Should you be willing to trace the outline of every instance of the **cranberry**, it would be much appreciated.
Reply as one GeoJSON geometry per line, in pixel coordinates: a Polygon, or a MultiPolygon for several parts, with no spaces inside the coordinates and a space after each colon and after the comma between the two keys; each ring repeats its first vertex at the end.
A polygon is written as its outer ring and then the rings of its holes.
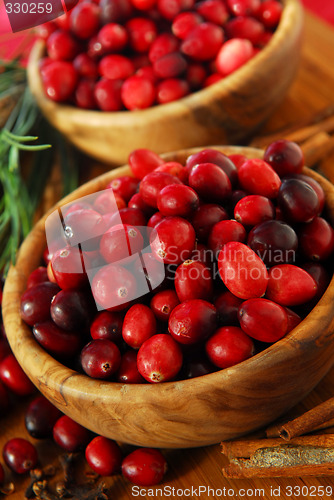
{"type": "Polygon", "coordinates": [[[199,63],[192,63],[188,65],[186,73],[186,79],[190,86],[191,90],[197,90],[203,87],[205,81],[207,77],[207,70],[199,63]]]}
{"type": "Polygon", "coordinates": [[[281,264],[295,261],[298,244],[298,238],[293,228],[285,222],[277,220],[270,220],[257,225],[249,233],[247,242],[251,249],[255,251],[267,265],[281,264]]]}
{"type": "Polygon", "coordinates": [[[164,187],[160,192],[157,199],[157,206],[160,213],[165,216],[178,216],[188,218],[199,208],[199,198],[196,192],[188,186],[175,184],[164,187]]]}
{"type": "Polygon", "coordinates": [[[25,414],[25,425],[28,432],[34,439],[42,439],[52,437],[53,428],[55,423],[61,415],[60,411],[42,395],[38,395],[29,405],[25,414]]]}
{"type": "Polygon", "coordinates": [[[75,452],[79,450],[84,448],[89,441],[91,437],[91,433],[85,428],[67,416],[63,415],[58,419],[53,428],[53,438],[56,443],[62,448],[68,452],[75,452]]]}
{"type": "Polygon", "coordinates": [[[76,104],[79,108],[88,109],[96,109],[96,102],[94,94],[95,84],[93,80],[87,79],[81,79],[78,83],[76,88],[74,97],[76,104]]]}
{"type": "Polygon", "coordinates": [[[250,17],[239,16],[229,20],[224,26],[224,30],[226,34],[229,39],[245,39],[255,45],[259,42],[264,32],[264,28],[263,24],[254,18],[250,17]]]}
{"type": "Polygon", "coordinates": [[[267,298],[281,305],[290,307],[302,304],[312,299],[317,294],[317,286],[316,282],[310,274],[303,269],[297,266],[289,264],[282,264],[270,268],[269,275],[268,285],[266,293],[267,298]]]}
{"type": "Polygon", "coordinates": [[[307,183],[299,179],[288,179],[283,182],[278,194],[278,205],[286,219],[292,222],[310,222],[319,212],[319,199],[313,188],[307,183]]]}
{"type": "Polygon", "coordinates": [[[104,25],[111,22],[120,22],[129,19],[133,12],[133,6],[130,0],[100,0],[101,15],[101,19],[104,25]]]}
{"type": "Polygon", "coordinates": [[[88,41],[87,46],[87,54],[92,60],[97,61],[104,55],[105,55],[102,46],[97,37],[97,35],[95,35],[88,41]]]}
{"type": "Polygon", "coordinates": [[[151,207],[144,202],[140,193],[135,193],[130,199],[128,204],[128,208],[133,208],[141,211],[145,216],[149,217],[153,215],[154,211],[153,207],[151,207]]]}
{"type": "Polygon", "coordinates": [[[218,166],[212,163],[202,163],[193,167],[189,175],[189,184],[198,194],[202,198],[207,201],[220,202],[231,193],[231,183],[226,173],[218,166]]]}
{"type": "Polygon", "coordinates": [[[189,85],[186,80],[175,78],[170,78],[162,81],[158,84],[157,89],[157,100],[159,104],[165,104],[179,99],[188,95],[190,90],[189,85]]]}
{"type": "Polygon", "coordinates": [[[154,227],[156,228],[152,233],[150,241],[152,252],[157,259],[167,264],[179,264],[190,257],[195,245],[195,232],[191,224],[186,220],[180,217],[167,217],[154,227]]]}
{"type": "Polygon", "coordinates": [[[294,142],[282,139],[271,143],[266,149],[264,155],[264,161],[271,165],[280,177],[290,174],[300,173],[304,165],[304,157],[303,152],[298,144],[294,143],[294,142]]]}
{"type": "Polygon", "coordinates": [[[45,40],[47,40],[50,35],[57,29],[57,26],[52,22],[47,22],[36,27],[35,30],[35,35],[39,38],[45,40]]]}
{"type": "Polygon", "coordinates": [[[272,167],[264,161],[259,159],[250,159],[241,165],[238,172],[241,188],[252,194],[261,195],[270,198],[276,198],[278,194],[281,185],[281,181],[279,177],[272,167]]]}
{"type": "MultiPolygon", "coordinates": [[[[81,288],[87,284],[87,276],[84,270],[81,253],[77,247],[66,247],[55,252],[52,257],[51,264],[53,275],[59,287],[63,289],[74,288],[81,288]]],[[[34,322],[38,320],[42,321],[43,319],[39,317],[34,322]]]]}
{"type": "Polygon", "coordinates": [[[148,448],[141,448],[132,452],[126,456],[122,463],[122,473],[124,477],[132,483],[142,486],[152,486],[158,484],[163,478],[167,470],[167,464],[165,459],[159,450],[148,448]]]}
{"type": "Polygon", "coordinates": [[[94,95],[98,106],[101,110],[106,111],[119,111],[122,109],[121,90],[122,84],[122,80],[111,80],[103,78],[99,80],[95,86],[94,95]]]}
{"type": "Polygon", "coordinates": [[[237,297],[228,290],[223,292],[215,299],[214,304],[217,310],[218,318],[218,322],[220,326],[239,325],[238,318],[238,310],[240,305],[242,304],[243,300],[237,297]]]}
{"type": "Polygon", "coordinates": [[[40,266],[32,272],[29,276],[27,283],[27,289],[31,288],[42,283],[44,283],[48,281],[47,268],[43,266],[40,266]]]}
{"type": "Polygon", "coordinates": [[[260,0],[226,0],[227,5],[231,12],[234,16],[239,16],[252,15],[256,13],[260,5],[260,0]]]}
{"type": "Polygon", "coordinates": [[[124,319],[122,330],[122,335],[125,342],[133,348],[137,349],[148,339],[157,333],[157,326],[154,314],[148,306],[141,304],[134,304],[127,312],[124,319]]]}
{"type": "Polygon", "coordinates": [[[133,75],[125,80],[122,86],[121,95],[124,106],[129,110],[133,110],[144,109],[150,107],[154,103],[156,95],[156,91],[154,85],[151,80],[137,75],[133,75]]]}
{"type": "Polygon", "coordinates": [[[203,85],[204,88],[208,87],[218,82],[223,79],[223,76],[221,74],[217,73],[213,73],[206,78],[203,85]]]}
{"type": "Polygon", "coordinates": [[[236,185],[238,181],[238,175],[237,170],[235,166],[231,160],[225,155],[217,150],[208,148],[209,149],[204,149],[197,153],[195,153],[188,157],[186,163],[186,167],[190,175],[190,173],[193,167],[199,164],[206,163],[212,163],[218,166],[225,172],[228,177],[230,181],[232,186],[236,185]]]}
{"type": "Polygon", "coordinates": [[[69,32],[64,31],[60,30],[55,30],[50,36],[47,41],[47,49],[48,55],[51,59],[56,60],[71,61],[77,55],[79,48],[78,42],[73,38],[69,32]]]}
{"type": "Polygon", "coordinates": [[[120,313],[116,312],[103,311],[98,313],[91,324],[90,329],[91,337],[94,339],[106,339],[111,341],[118,345],[122,338],[122,332],[123,318],[120,313]]]}
{"type": "Polygon", "coordinates": [[[330,257],[334,250],[334,231],[331,225],[324,219],[320,217],[316,217],[309,223],[304,225],[299,232],[299,240],[302,253],[309,258],[316,261],[321,260],[325,260],[330,257]]]}
{"type": "Polygon", "coordinates": [[[85,294],[79,290],[71,289],[60,290],[53,299],[51,304],[50,311],[52,319],[60,328],[71,331],[78,328],[87,329],[91,320],[92,310],[92,306],[91,302],[85,294]]]}
{"type": "Polygon", "coordinates": [[[241,328],[234,326],[225,326],[218,329],[207,341],[205,345],[206,352],[209,359],[214,365],[220,368],[227,368],[235,365],[251,357],[254,353],[254,346],[252,341],[241,328]]]}
{"type": "Polygon", "coordinates": [[[181,11],[186,10],[190,10],[193,6],[196,0],[157,0],[158,9],[161,15],[165,18],[169,20],[173,20],[181,11]]]}
{"type": "MultiPolygon", "coordinates": [[[[120,209],[118,215],[119,216],[121,220],[123,225],[134,226],[138,227],[145,226],[146,222],[146,218],[142,211],[140,209],[136,208],[132,208],[126,207],[128,208],[120,209]]],[[[116,219],[116,216],[113,218],[116,219]]]]}
{"type": "Polygon", "coordinates": [[[177,306],[180,302],[176,293],[174,290],[164,290],[155,294],[151,299],[150,306],[154,314],[158,320],[167,322],[173,309],[177,306]]]}
{"type": "Polygon", "coordinates": [[[142,179],[148,174],[164,163],[163,159],[154,152],[148,149],[136,149],[130,153],[128,161],[132,172],[136,178],[142,179]]]}
{"type": "Polygon", "coordinates": [[[223,26],[227,20],[229,16],[226,6],[223,0],[204,0],[197,4],[196,9],[199,14],[206,20],[218,25],[223,26]]]}
{"type": "Polygon", "coordinates": [[[181,45],[181,51],[186,55],[196,60],[203,61],[209,60],[215,57],[223,44],[224,38],[224,33],[221,27],[209,22],[204,22],[199,25],[194,27],[188,35],[183,41],[181,45]]]}
{"type": "Polygon", "coordinates": [[[213,282],[211,273],[204,263],[198,261],[188,260],[180,265],[176,270],[174,283],[176,292],[181,303],[187,300],[200,299],[210,300],[213,295],[213,282]]]}
{"type": "Polygon", "coordinates": [[[134,74],[135,69],[133,64],[130,58],[124,56],[119,54],[111,54],[103,57],[99,64],[99,72],[101,76],[110,80],[125,79],[134,74]]]}
{"type": "Polygon", "coordinates": [[[115,441],[113,441],[102,436],[96,436],[87,446],[85,452],[85,457],[89,465],[93,470],[95,472],[101,476],[110,476],[116,473],[118,473],[121,468],[122,460],[122,453],[120,448],[115,441]]]}
{"type": "Polygon", "coordinates": [[[35,285],[24,292],[21,298],[21,302],[20,311],[21,317],[28,325],[33,326],[38,321],[44,321],[50,317],[50,306],[53,299],[59,291],[59,288],[55,283],[46,282],[35,285]]]}
{"type": "Polygon", "coordinates": [[[157,208],[157,202],[158,196],[161,190],[165,187],[169,185],[176,184],[182,184],[180,180],[176,177],[172,175],[162,172],[151,172],[144,177],[141,181],[139,191],[145,203],[152,207],[157,208]]]}
{"type": "Polygon", "coordinates": [[[252,44],[249,40],[238,38],[234,38],[227,41],[223,44],[218,53],[215,61],[218,72],[223,76],[227,76],[229,75],[241,67],[246,63],[253,57],[255,53],[254,48],[252,44]]]}
{"type": "Polygon", "coordinates": [[[156,228],[154,227],[166,217],[164,216],[158,211],[159,212],[156,212],[152,215],[147,224],[147,227],[150,228],[156,228]]]}
{"type": "Polygon", "coordinates": [[[131,0],[132,3],[136,9],[141,10],[149,10],[153,8],[156,4],[157,0],[131,0]]]}
{"type": "Polygon", "coordinates": [[[254,226],[264,221],[274,219],[275,215],[275,209],[273,203],[267,198],[263,196],[257,195],[249,195],[239,200],[235,207],[234,212],[234,218],[239,222],[245,226],[254,226]]]}
{"type": "Polygon", "coordinates": [[[93,206],[96,211],[103,215],[113,213],[117,213],[117,211],[126,207],[126,203],[124,199],[120,196],[116,194],[114,194],[112,190],[108,189],[100,194],[96,199],[93,206]]]}
{"type": "Polygon", "coordinates": [[[100,22],[99,18],[100,14],[100,7],[94,3],[83,2],[76,5],[70,14],[70,29],[78,38],[83,39],[87,39],[91,37],[97,33],[99,26],[100,22]]]}
{"type": "Polygon", "coordinates": [[[275,28],[279,23],[283,9],[283,5],[279,1],[275,0],[264,0],[260,7],[256,11],[256,17],[263,23],[266,28],[271,29],[275,28]]]}
{"type": "Polygon", "coordinates": [[[187,345],[196,343],[204,340],[210,336],[215,331],[217,324],[217,315],[216,308],[210,303],[204,300],[198,299],[185,301],[174,308],[170,316],[168,327],[172,337],[180,343],[187,345]]]}
{"type": "Polygon", "coordinates": [[[205,375],[214,372],[217,368],[205,357],[204,357],[202,353],[188,353],[187,357],[184,361],[182,371],[182,379],[189,379],[205,375]]]}
{"type": "Polygon", "coordinates": [[[128,34],[126,30],[122,25],[115,23],[109,23],[102,27],[98,33],[97,36],[98,41],[101,43],[103,50],[111,52],[117,52],[123,49],[127,45],[128,39],[128,34]]]}
{"type": "Polygon", "coordinates": [[[182,75],[186,71],[187,67],[187,62],[185,58],[178,52],[173,52],[163,56],[155,61],[153,65],[153,69],[155,74],[158,78],[164,79],[177,77],[182,75]]]}
{"type": "Polygon", "coordinates": [[[81,53],[74,58],[73,62],[73,66],[77,72],[80,77],[82,77],[94,80],[98,77],[98,68],[96,63],[89,55],[85,53],[81,53]]]}
{"type": "Polygon", "coordinates": [[[92,289],[93,295],[96,301],[102,308],[115,311],[125,309],[128,305],[130,301],[136,298],[137,286],[135,276],[125,268],[114,264],[110,264],[100,269],[95,275],[92,281],[92,289]]]}
{"type": "Polygon", "coordinates": [[[288,333],[294,329],[302,320],[300,316],[296,313],[290,309],[286,307],[283,308],[285,309],[287,316],[288,324],[287,329],[287,333],[288,333]]]}
{"type": "Polygon", "coordinates": [[[191,31],[203,21],[203,17],[195,12],[182,12],[176,16],[173,20],[171,28],[174,35],[183,41],[188,36],[191,31]]]}
{"type": "Polygon", "coordinates": [[[38,461],[38,457],[36,449],[30,442],[25,439],[21,438],[13,438],[6,443],[3,449],[3,457],[7,466],[13,471],[18,474],[23,474],[31,470],[36,467],[38,461]]]}
{"type": "Polygon", "coordinates": [[[135,71],[137,72],[134,74],[145,79],[149,80],[154,86],[156,85],[158,80],[154,72],[153,67],[154,66],[148,65],[147,66],[141,67],[135,71]]]}
{"type": "Polygon", "coordinates": [[[129,43],[132,49],[133,49],[137,52],[148,52],[152,43],[157,35],[157,29],[155,24],[152,20],[141,17],[134,17],[126,23],[125,27],[129,35],[129,43]]]}
{"type": "Polygon", "coordinates": [[[319,299],[323,294],[327,288],[331,280],[330,276],[327,269],[321,264],[317,262],[308,262],[301,264],[300,268],[301,267],[311,275],[316,282],[318,290],[316,295],[314,299],[319,299]]]}
{"type": "Polygon", "coordinates": [[[246,231],[243,225],[235,220],[223,220],[214,225],[210,233],[208,240],[208,245],[214,256],[217,260],[219,253],[225,244],[233,241],[243,243],[246,239],[246,231]]]}
{"type": "Polygon", "coordinates": [[[118,369],[120,365],[121,357],[118,347],[112,341],[105,339],[92,340],[92,341],[84,347],[81,353],[80,359],[82,367],[85,373],[91,377],[101,379],[109,379],[118,369]]]}
{"type": "Polygon", "coordinates": [[[121,383],[129,383],[133,384],[146,382],[145,380],[139,372],[137,364],[137,355],[138,351],[132,350],[127,350],[123,355],[121,359],[121,363],[116,375],[117,381],[121,383]]]}
{"type": "Polygon", "coordinates": [[[138,370],[145,380],[152,383],[159,383],[168,381],[174,379],[180,370],[182,365],[183,358],[182,351],[178,343],[168,334],[158,334],[154,335],[143,343],[138,352],[137,361],[138,370]]]}
{"type": "Polygon", "coordinates": [[[208,238],[212,228],[214,227],[214,225],[223,220],[228,219],[228,215],[224,208],[219,205],[215,204],[202,204],[196,211],[192,220],[192,224],[195,230],[197,238],[201,241],[206,241],[208,238]]]}
{"type": "Polygon", "coordinates": [[[236,167],[238,171],[240,167],[240,166],[249,159],[245,156],[241,154],[231,154],[233,155],[229,155],[229,158],[233,163],[236,167]]]}
{"type": "Polygon", "coordinates": [[[105,233],[101,239],[100,248],[101,255],[102,255],[106,262],[110,263],[120,261],[141,251],[144,243],[143,238],[138,228],[128,225],[123,225],[119,224],[112,227],[105,233]]]}
{"type": "Polygon", "coordinates": [[[179,42],[175,36],[169,33],[163,33],[158,35],[152,43],[150,47],[149,54],[149,60],[152,64],[159,59],[168,54],[177,51],[179,47],[179,42]]]}
{"type": "Polygon", "coordinates": [[[261,341],[271,343],[275,342],[284,336],[287,332],[288,322],[286,310],[278,304],[267,299],[261,298],[245,300],[240,307],[238,314],[241,328],[251,337],[261,341]]]}
{"type": "Polygon", "coordinates": [[[289,178],[290,180],[291,178],[298,179],[304,181],[312,187],[316,193],[318,197],[319,203],[319,207],[318,214],[320,215],[322,212],[324,208],[325,204],[325,194],[323,189],[321,186],[316,180],[309,176],[304,174],[291,174],[293,175],[285,176],[284,180],[289,178]]]}
{"type": "Polygon", "coordinates": [[[227,242],[224,246],[219,254],[218,261],[218,267],[220,276],[227,288],[235,295],[240,298],[245,299],[255,298],[263,296],[267,288],[268,280],[268,273],[265,265],[255,252],[243,243],[239,242],[227,242]]]}
{"type": "Polygon", "coordinates": [[[77,75],[76,71],[71,63],[66,61],[54,61],[44,67],[41,73],[42,82],[45,94],[52,100],[58,102],[62,102],[68,100],[73,95],[77,82],[77,75]]]}
{"type": "Polygon", "coordinates": [[[87,251],[96,250],[99,245],[100,237],[104,232],[106,228],[105,222],[101,214],[92,209],[83,209],[67,213],[64,218],[65,230],[65,235],[68,241],[72,245],[76,245],[80,243],[83,250],[87,251]]]}
{"type": "Polygon", "coordinates": [[[33,333],[35,338],[46,351],[55,356],[62,358],[68,358],[77,354],[81,348],[82,342],[80,334],[77,330],[72,331],[64,330],[50,320],[36,323],[33,328],[33,333]]]}

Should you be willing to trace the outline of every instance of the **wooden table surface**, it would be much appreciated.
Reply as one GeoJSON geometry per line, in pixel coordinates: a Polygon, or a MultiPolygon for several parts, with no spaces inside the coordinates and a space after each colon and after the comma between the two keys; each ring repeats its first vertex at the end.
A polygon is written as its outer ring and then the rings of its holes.
{"type": "MultiPolygon", "coordinates": [[[[141,498],[165,498],[169,496],[179,498],[191,497],[204,499],[221,498],[311,498],[324,499],[334,497],[334,477],[306,478],[235,480],[227,480],[222,476],[221,469],[227,461],[220,452],[220,445],[187,450],[164,450],[169,464],[169,470],[162,484],[147,491],[132,490],[132,486],[118,475],[105,480],[110,488],[110,498],[120,500],[131,499],[137,496],[141,498]],[[167,487],[163,494],[158,490],[167,487]]],[[[282,104],[263,128],[260,134],[266,134],[277,130],[295,122],[312,116],[316,112],[334,103],[334,30],[328,25],[306,13],[304,45],[301,64],[296,80],[282,104]]],[[[0,419],[0,450],[9,438],[22,437],[30,439],[24,427],[24,410],[28,402],[24,401],[12,408],[8,416],[0,419]]],[[[299,406],[301,410],[308,409],[332,396],[334,392],[334,367],[321,383],[299,406]]],[[[49,440],[36,442],[42,465],[54,463],[58,467],[58,457],[61,453],[58,447],[49,440]]],[[[14,500],[23,500],[25,488],[29,482],[29,478],[12,477],[7,473],[7,479],[15,481],[15,492],[7,498],[14,500]]],[[[328,161],[333,163],[333,181],[334,179],[334,155],[328,161]]],[[[94,174],[103,168],[95,165],[94,174]]]]}

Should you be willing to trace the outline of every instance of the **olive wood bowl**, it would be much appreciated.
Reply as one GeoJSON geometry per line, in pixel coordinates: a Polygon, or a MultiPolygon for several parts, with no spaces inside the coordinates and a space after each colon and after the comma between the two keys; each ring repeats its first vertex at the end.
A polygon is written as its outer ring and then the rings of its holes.
{"type": "MultiPolygon", "coordinates": [[[[203,446],[242,435],[268,424],[302,400],[319,382],[334,364],[334,278],[319,302],[305,319],[287,336],[251,358],[235,366],[193,379],[155,384],[125,384],[96,380],[67,368],[51,357],[35,340],[31,330],[20,318],[20,297],[25,290],[29,274],[40,264],[46,243],[44,229],[46,214],[36,225],[21,246],[15,267],[11,267],[5,285],[3,301],[3,317],[8,339],[14,353],[24,370],[36,386],[55,406],[81,424],[97,433],[120,441],[142,446],[178,448],[203,446]]],[[[59,205],[63,205],[81,197],[102,189],[115,177],[130,173],[129,167],[125,166],[109,172],[90,181],[62,200],[59,205]]],[[[306,167],[303,172],[316,179],[322,186],[326,194],[327,211],[333,223],[334,217],[334,185],[306,167]]],[[[241,153],[251,157],[261,157],[263,152],[254,148],[216,147],[225,154],[241,153]]],[[[201,150],[197,148],[163,155],[167,161],[173,160],[183,162],[189,154],[201,150]]]]}
{"type": "Polygon", "coordinates": [[[38,42],[32,50],[28,68],[28,79],[31,90],[42,112],[52,125],[67,137],[77,147],[97,159],[114,166],[126,163],[130,152],[138,148],[148,148],[160,153],[209,144],[239,144],[252,135],[269,116],[282,100],[295,76],[300,55],[303,20],[303,10],[299,0],[282,0],[285,5],[280,23],[270,43],[251,60],[233,74],[213,85],[174,102],[137,111],[106,112],[85,110],[53,102],[44,93],[39,72],[39,61],[45,53],[45,42],[38,42]]]}

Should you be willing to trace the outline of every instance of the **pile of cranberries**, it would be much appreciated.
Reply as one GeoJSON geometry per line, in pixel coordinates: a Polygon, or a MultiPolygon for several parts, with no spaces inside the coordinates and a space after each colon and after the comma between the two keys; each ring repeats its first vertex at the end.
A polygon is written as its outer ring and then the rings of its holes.
{"type": "Polygon", "coordinates": [[[229,75],[248,61],[268,43],[280,20],[283,7],[279,0],[83,0],[67,14],[39,28],[38,35],[46,40],[47,56],[41,61],[40,70],[45,93],[52,100],[71,103],[81,108],[111,111],[144,109],[153,105],[171,102],[212,84],[229,75]]]}
{"type": "Polygon", "coordinates": [[[288,334],[314,306],[328,285],[331,275],[330,263],[334,248],[334,230],[325,217],[325,194],[319,183],[303,173],[303,153],[297,144],[281,140],[271,144],[264,153],[264,159],[249,159],[240,154],[229,157],[214,149],[205,149],[188,157],[185,166],[175,161],[166,163],[152,151],[139,149],[130,154],[129,163],[134,176],[122,176],[110,182],[105,191],[97,193],[92,204],[85,198],[64,207],[60,234],[56,240],[58,247],[50,253],[50,246],[45,253],[47,267],[41,266],[32,273],[21,301],[21,317],[31,327],[36,340],[54,357],[91,377],[124,383],[154,383],[194,377],[232,366],[248,358],[288,334]]]}

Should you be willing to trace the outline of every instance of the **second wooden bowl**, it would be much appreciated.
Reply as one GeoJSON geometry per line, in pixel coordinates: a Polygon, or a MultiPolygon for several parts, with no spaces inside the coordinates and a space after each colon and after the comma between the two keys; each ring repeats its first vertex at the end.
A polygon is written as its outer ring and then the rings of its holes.
{"type": "Polygon", "coordinates": [[[138,111],[106,112],[82,110],[71,106],[55,103],[44,95],[39,70],[39,60],[43,57],[45,48],[43,43],[38,43],[32,51],[28,67],[28,77],[30,88],[41,110],[51,124],[61,132],[79,148],[90,155],[108,164],[119,165],[126,163],[130,152],[138,148],[148,148],[160,153],[186,148],[211,144],[238,144],[255,133],[256,129],[266,120],[282,100],[294,78],[298,65],[300,54],[303,19],[303,10],[299,0],[283,0],[284,8],[281,20],[277,29],[269,44],[250,61],[233,74],[213,85],[174,102],[138,111]]]}
{"type": "MultiPolygon", "coordinates": [[[[147,384],[134,385],[99,381],[73,371],[56,361],[36,342],[30,329],[20,318],[20,298],[25,290],[29,274],[40,264],[46,243],[44,225],[47,215],[40,220],[21,246],[16,265],[11,268],[5,285],[3,301],[3,318],[8,338],[14,353],[24,370],[37,387],[55,406],[81,424],[99,434],[124,442],[145,446],[178,448],[195,447],[212,444],[244,434],[268,424],[303,399],[319,382],[334,364],[334,278],[314,309],[289,335],[248,360],[230,368],[197,378],[153,385],[147,384]]],[[[115,177],[131,173],[127,166],[110,172],[87,183],[62,200],[60,205],[102,189],[115,177]]],[[[305,173],[316,179],[322,186],[326,195],[327,212],[334,222],[334,186],[313,171],[305,168],[305,173]]],[[[263,151],[247,148],[219,147],[224,154],[241,153],[249,157],[260,157],[263,151]]],[[[185,150],[165,155],[166,161],[173,160],[184,162],[187,156],[197,150],[185,150]]]]}

